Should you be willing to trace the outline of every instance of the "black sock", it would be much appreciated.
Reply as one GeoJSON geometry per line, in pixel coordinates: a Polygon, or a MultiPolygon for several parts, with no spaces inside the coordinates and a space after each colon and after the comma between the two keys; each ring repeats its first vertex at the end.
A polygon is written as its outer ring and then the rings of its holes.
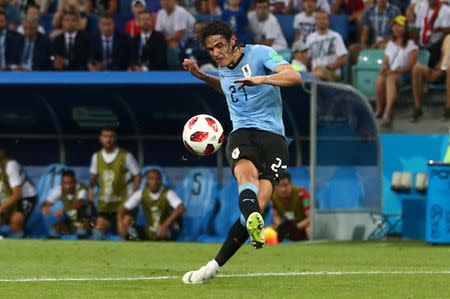
{"type": "Polygon", "coordinates": [[[246,183],[248,184],[245,184],[239,188],[239,204],[240,210],[245,219],[246,220],[251,213],[256,212],[260,212],[260,209],[259,204],[257,198],[257,187],[252,184],[246,183]]]}
{"type": "Polygon", "coordinates": [[[239,249],[245,242],[249,236],[246,228],[241,223],[240,219],[237,220],[233,225],[230,230],[226,239],[218,253],[215,259],[220,266],[224,265],[239,249]]]}

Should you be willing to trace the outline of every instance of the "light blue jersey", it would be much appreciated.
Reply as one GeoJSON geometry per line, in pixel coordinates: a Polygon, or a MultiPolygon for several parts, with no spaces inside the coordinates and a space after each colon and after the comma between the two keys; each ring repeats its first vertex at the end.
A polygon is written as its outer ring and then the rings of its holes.
{"type": "Polygon", "coordinates": [[[239,83],[234,83],[234,81],[241,78],[268,75],[274,73],[276,67],[283,64],[288,64],[276,51],[269,47],[261,45],[246,45],[244,49],[244,54],[238,64],[232,69],[225,67],[219,67],[219,76],[222,90],[226,98],[234,131],[243,128],[255,128],[284,136],[285,132],[282,116],[282,103],[280,89],[279,87],[267,84],[241,87],[239,83]]]}

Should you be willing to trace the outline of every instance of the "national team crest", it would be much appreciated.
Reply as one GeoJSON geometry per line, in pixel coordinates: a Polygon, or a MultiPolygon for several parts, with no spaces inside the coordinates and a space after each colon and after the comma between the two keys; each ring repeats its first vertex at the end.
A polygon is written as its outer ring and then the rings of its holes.
{"type": "Polygon", "coordinates": [[[250,64],[247,64],[242,67],[242,71],[244,75],[244,77],[249,78],[247,77],[251,77],[251,69],[249,65],[250,64]]]}

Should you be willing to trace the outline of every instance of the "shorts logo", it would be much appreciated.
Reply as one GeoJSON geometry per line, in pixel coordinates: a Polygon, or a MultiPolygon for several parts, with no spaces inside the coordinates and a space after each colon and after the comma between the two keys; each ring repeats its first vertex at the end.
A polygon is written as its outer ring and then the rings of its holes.
{"type": "Polygon", "coordinates": [[[234,160],[235,160],[239,157],[240,153],[240,151],[238,147],[237,147],[233,150],[231,155],[234,160]]]}
{"type": "Polygon", "coordinates": [[[249,64],[247,64],[242,67],[242,71],[244,75],[244,77],[249,78],[247,77],[251,77],[252,72],[250,67],[249,64]]]}
{"type": "Polygon", "coordinates": [[[284,170],[287,169],[287,165],[282,165],[282,161],[281,159],[277,157],[275,160],[276,160],[276,163],[273,163],[271,166],[271,170],[275,173],[275,177],[278,178],[279,175],[278,172],[280,168],[284,170]]]}

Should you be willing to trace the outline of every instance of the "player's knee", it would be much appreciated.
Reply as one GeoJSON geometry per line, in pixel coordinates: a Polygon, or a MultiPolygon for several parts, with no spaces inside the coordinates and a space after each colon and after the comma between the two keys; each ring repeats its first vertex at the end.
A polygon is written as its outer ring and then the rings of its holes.
{"type": "Polygon", "coordinates": [[[100,231],[103,232],[104,232],[108,229],[109,225],[109,221],[103,217],[102,218],[101,216],[96,219],[96,223],[95,228],[100,231]]]}
{"type": "Polygon", "coordinates": [[[25,218],[24,214],[20,213],[21,212],[17,212],[13,214],[10,221],[10,228],[13,233],[19,232],[23,230],[24,222],[25,222],[25,218]]]}

